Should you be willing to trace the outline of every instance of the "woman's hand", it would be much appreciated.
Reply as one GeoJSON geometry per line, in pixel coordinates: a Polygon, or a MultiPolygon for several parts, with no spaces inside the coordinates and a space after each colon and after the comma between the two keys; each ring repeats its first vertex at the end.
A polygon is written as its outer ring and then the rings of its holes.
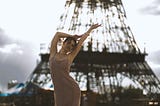
{"type": "Polygon", "coordinates": [[[93,24],[86,33],[85,33],[81,35],[73,35],[72,37],[76,39],[77,41],[77,39],[82,37],[84,34],[89,35],[92,30],[97,28],[101,26],[101,24],[93,24]]]}
{"type": "Polygon", "coordinates": [[[92,30],[97,28],[102,25],[100,24],[94,24],[89,28],[92,30]]]}
{"type": "Polygon", "coordinates": [[[101,24],[93,24],[86,33],[87,34],[89,35],[92,30],[97,28],[101,26],[101,24]]]}

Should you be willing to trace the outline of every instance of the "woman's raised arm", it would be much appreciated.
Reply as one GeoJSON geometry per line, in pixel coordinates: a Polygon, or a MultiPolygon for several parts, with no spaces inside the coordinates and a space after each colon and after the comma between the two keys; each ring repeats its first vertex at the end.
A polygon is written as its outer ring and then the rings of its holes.
{"type": "Polygon", "coordinates": [[[54,56],[55,54],[56,52],[57,54],[57,44],[61,37],[62,38],[68,37],[72,36],[72,35],[61,32],[56,32],[56,33],[53,38],[51,42],[50,53],[50,57],[54,56]]]}
{"type": "Polygon", "coordinates": [[[82,34],[79,41],[78,40],[78,44],[74,51],[71,53],[70,57],[72,61],[73,61],[73,60],[80,50],[82,45],[86,38],[90,35],[91,31],[99,27],[100,26],[102,25],[99,24],[95,24],[91,26],[86,33],[82,34]]]}

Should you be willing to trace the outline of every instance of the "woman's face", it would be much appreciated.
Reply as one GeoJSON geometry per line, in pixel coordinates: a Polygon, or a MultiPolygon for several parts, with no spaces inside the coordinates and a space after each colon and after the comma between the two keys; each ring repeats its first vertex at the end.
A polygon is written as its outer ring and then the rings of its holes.
{"type": "Polygon", "coordinates": [[[75,41],[73,40],[69,40],[63,43],[63,48],[68,51],[68,52],[73,50],[76,45],[75,41]]]}

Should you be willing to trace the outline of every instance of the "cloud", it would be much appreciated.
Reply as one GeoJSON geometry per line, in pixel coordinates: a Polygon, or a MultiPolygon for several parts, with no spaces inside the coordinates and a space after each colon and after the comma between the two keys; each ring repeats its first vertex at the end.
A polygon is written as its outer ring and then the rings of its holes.
{"type": "Polygon", "coordinates": [[[13,40],[10,39],[9,38],[0,27],[0,47],[5,46],[3,45],[7,44],[13,40]]]}
{"type": "Polygon", "coordinates": [[[150,53],[148,57],[148,60],[152,62],[154,64],[159,64],[160,66],[160,58],[159,53],[160,55],[160,50],[156,50],[158,51],[152,52],[150,53]]]}
{"type": "Polygon", "coordinates": [[[4,45],[1,49],[0,47],[0,52],[10,54],[8,53],[16,52],[20,54],[23,54],[23,51],[22,51],[20,46],[15,43],[11,43],[11,44],[4,45]]]}
{"type": "Polygon", "coordinates": [[[152,69],[155,73],[158,78],[160,79],[160,60],[159,53],[160,55],[160,50],[158,50],[154,52],[151,52],[147,58],[148,62],[148,63],[152,69]]]}
{"type": "Polygon", "coordinates": [[[153,1],[153,2],[149,4],[145,7],[140,10],[142,13],[154,15],[160,15],[160,0],[157,0],[153,1]]]}
{"type": "Polygon", "coordinates": [[[36,64],[36,60],[37,58],[34,54],[34,46],[32,45],[28,42],[15,40],[6,36],[3,30],[1,28],[0,31],[0,88],[5,87],[9,80],[18,80],[18,82],[25,82],[25,81],[29,75],[33,70],[36,64]]]}

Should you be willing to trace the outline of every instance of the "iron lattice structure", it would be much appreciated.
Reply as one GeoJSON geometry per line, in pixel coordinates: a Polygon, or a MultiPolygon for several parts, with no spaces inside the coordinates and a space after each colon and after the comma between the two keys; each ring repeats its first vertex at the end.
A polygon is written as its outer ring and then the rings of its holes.
{"type": "MultiPolygon", "coordinates": [[[[64,12],[60,18],[60,23],[57,28],[57,32],[58,31],[66,32],[72,34],[79,34],[83,33],[94,23],[98,23],[102,24],[102,27],[95,30],[84,43],[84,44],[80,52],[74,61],[71,67],[71,74],[73,78],[77,80],[82,91],[83,90],[92,91],[104,96],[104,101],[109,99],[109,95],[111,96],[119,90],[121,91],[124,84],[130,84],[134,86],[143,90],[147,95],[153,94],[160,93],[160,82],[150,67],[147,63],[145,59],[146,53],[142,53],[138,47],[131,30],[129,26],[127,25],[126,14],[121,0],[67,0],[65,6],[64,12]]],[[[44,88],[53,88],[53,87],[50,75],[50,71],[48,61],[49,54],[41,54],[41,61],[36,68],[30,77],[30,81],[35,83],[44,88]]]]}

